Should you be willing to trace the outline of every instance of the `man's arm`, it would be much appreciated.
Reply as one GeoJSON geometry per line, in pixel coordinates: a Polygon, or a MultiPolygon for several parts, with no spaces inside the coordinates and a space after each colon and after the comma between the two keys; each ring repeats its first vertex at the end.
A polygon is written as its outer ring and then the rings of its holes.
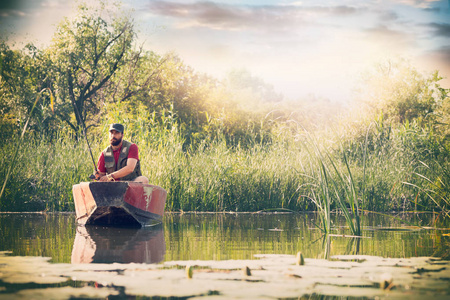
{"type": "MultiPolygon", "coordinates": [[[[102,181],[101,178],[101,177],[106,175],[106,171],[104,158],[104,154],[102,151],[99,156],[99,158],[97,164],[97,170],[94,174],[96,180],[102,181]]],[[[105,181],[104,179],[103,181],[105,181]]]]}
{"type": "MultiPolygon", "coordinates": [[[[110,174],[116,179],[119,179],[132,173],[134,170],[136,166],[138,160],[134,158],[128,158],[127,161],[127,165],[124,167],[110,174]]],[[[107,177],[105,176],[104,176],[100,178],[100,181],[108,181],[107,177]]]]}

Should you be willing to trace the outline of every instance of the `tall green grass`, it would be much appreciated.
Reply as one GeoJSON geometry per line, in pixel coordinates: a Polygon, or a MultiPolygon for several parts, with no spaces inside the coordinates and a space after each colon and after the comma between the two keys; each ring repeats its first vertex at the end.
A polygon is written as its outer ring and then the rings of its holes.
{"type": "Polygon", "coordinates": [[[432,164],[428,165],[421,161],[423,167],[421,171],[417,171],[413,174],[423,180],[421,185],[405,182],[404,184],[410,185],[418,189],[418,191],[425,194],[440,210],[445,217],[450,218],[450,170],[448,161],[447,159],[442,163],[433,160],[432,164]],[[429,173],[428,178],[426,175],[422,175],[422,173],[429,173]]]}
{"type": "Polygon", "coordinates": [[[54,110],[54,98],[53,94],[50,89],[44,88],[38,93],[30,111],[27,119],[24,125],[21,135],[17,139],[16,144],[14,148],[12,158],[6,172],[1,190],[0,191],[0,202],[4,193],[6,185],[13,169],[14,169],[17,156],[20,150],[21,145],[29,123],[32,117],[35,108],[41,97],[44,92],[48,93],[50,97],[50,103],[52,111],[54,110]]]}
{"type": "MultiPolygon", "coordinates": [[[[329,233],[331,229],[330,216],[332,208],[342,213],[350,230],[353,235],[361,235],[361,220],[362,215],[359,206],[363,204],[363,198],[364,190],[357,190],[357,184],[353,175],[345,151],[342,151],[342,146],[341,144],[342,161],[327,149],[320,145],[314,137],[308,135],[309,139],[306,148],[309,154],[311,175],[305,174],[307,178],[311,178],[310,189],[311,196],[307,197],[316,205],[321,223],[318,227],[325,233],[329,233]]],[[[364,158],[363,169],[362,187],[365,188],[365,160],[364,158]]]]}
{"type": "Polygon", "coordinates": [[[290,162],[295,160],[295,152],[287,153],[278,149],[256,147],[250,150],[236,149],[229,149],[223,141],[219,141],[208,146],[203,146],[194,152],[183,153],[175,147],[162,152],[151,152],[151,159],[144,159],[143,167],[147,172],[151,181],[167,188],[170,196],[166,207],[171,210],[193,211],[197,210],[206,211],[255,211],[270,208],[302,209],[297,201],[300,196],[298,188],[299,176],[297,172],[290,162]],[[160,162],[156,169],[154,161],[160,162]]]}
{"type": "MultiPolygon", "coordinates": [[[[4,194],[0,202],[0,211],[40,211],[44,210],[57,211],[70,211],[74,210],[72,195],[72,185],[81,181],[87,181],[87,176],[92,173],[93,168],[88,156],[87,147],[82,143],[75,142],[70,135],[50,138],[28,134],[25,139],[17,156],[13,171],[5,187],[4,194]]],[[[4,144],[0,149],[0,178],[4,178],[5,170],[11,163],[10,158],[14,156],[15,149],[4,144]]]]}
{"type": "MultiPolygon", "coordinates": [[[[446,157],[436,150],[427,136],[415,126],[394,128],[379,125],[367,127],[358,134],[322,132],[314,134],[314,144],[307,139],[301,130],[290,132],[280,129],[283,134],[273,136],[270,143],[255,143],[253,147],[229,146],[221,134],[214,140],[199,140],[196,147],[187,148],[182,132],[172,114],[159,115],[146,111],[132,117],[122,114],[111,114],[111,119],[105,119],[96,130],[88,133],[96,157],[108,143],[108,125],[112,120],[125,124],[125,138],[138,144],[143,172],[150,180],[168,191],[166,211],[255,211],[280,208],[298,211],[323,210],[322,229],[328,233],[332,227],[329,214],[338,211],[344,215],[353,234],[360,234],[361,212],[368,210],[379,211],[448,210],[448,168],[426,168],[421,162],[430,166],[432,161],[444,166],[446,157]],[[433,190],[438,194],[421,192],[417,187],[433,190]]],[[[0,205],[1,211],[31,211],[47,209],[61,211],[73,210],[72,185],[87,179],[92,170],[88,149],[83,141],[75,141],[72,136],[63,132],[57,137],[49,138],[32,133],[27,135],[18,154],[13,173],[7,183],[0,205]]],[[[7,168],[14,155],[14,151],[8,142],[0,146],[0,180],[5,178],[7,168]]]]}

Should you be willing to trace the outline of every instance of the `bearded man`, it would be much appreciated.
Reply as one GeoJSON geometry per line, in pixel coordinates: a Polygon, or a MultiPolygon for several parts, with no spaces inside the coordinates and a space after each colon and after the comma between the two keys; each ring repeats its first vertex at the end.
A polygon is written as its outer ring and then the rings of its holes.
{"type": "Polygon", "coordinates": [[[124,126],[121,124],[115,123],[110,125],[109,133],[110,145],[104,150],[101,153],[98,160],[98,170],[95,174],[96,179],[101,182],[108,181],[129,181],[140,182],[148,185],[148,178],[142,175],[141,171],[137,145],[123,139],[124,126]]]}

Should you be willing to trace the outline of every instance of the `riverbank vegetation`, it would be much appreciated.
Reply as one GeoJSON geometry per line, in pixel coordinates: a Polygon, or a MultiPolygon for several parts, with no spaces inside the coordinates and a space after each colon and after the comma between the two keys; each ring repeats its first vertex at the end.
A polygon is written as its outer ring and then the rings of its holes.
{"type": "Polygon", "coordinates": [[[288,100],[268,84],[245,70],[234,70],[221,80],[194,71],[174,54],[160,54],[138,47],[132,21],[128,18],[100,8],[95,9],[82,5],[76,17],[64,20],[57,28],[51,45],[41,49],[29,43],[22,49],[16,49],[5,40],[0,41],[0,86],[1,134],[0,183],[3,183],[14,156],[20,133],[39,91],[49,88],[55,97],[52,113],[50,95],[43,95],[35,109],[0,202],[0,211],[73,211],[72,184],[87,180],[94,168],[83,135],[83,123],[95,157],[108,144],[107,135],[109,123],[120,122],[126,126],[125,138],[138,144],[143,171],[152,182],[168,190],[167,211],[254,211],[276,209],[299,211],[323,211],[322,229],[327,232],[330,211],[339,210],[345,212],[357,235],[362,211],[437,211],[447,218],[450,207],[449,124],[450,108],[449,91],[441,87],[439,73],[423,74],[407,62],[400,59],[383,62],[362,77],[357,100],[343,104],[312,96],[306,99],[288,100]]]}

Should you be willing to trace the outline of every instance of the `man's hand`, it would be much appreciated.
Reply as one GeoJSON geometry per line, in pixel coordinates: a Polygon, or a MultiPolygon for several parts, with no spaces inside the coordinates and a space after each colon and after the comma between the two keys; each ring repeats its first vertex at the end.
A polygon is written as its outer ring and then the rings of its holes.
{"type": "Polygon", "coordinates": [[[107,177],[108,176],[101,176],[98,181],[103,182],[109,181],[107,177]]]}
{"type": "Polygon", "coordinates": [[[106,173],[99,172],[98,170],[94,173],[95,179],[95,180],[99,181],[107,181],[106,176],[105,177],[106,173]],[[103,177],[103,180],[102,179],[103,177]]]}

